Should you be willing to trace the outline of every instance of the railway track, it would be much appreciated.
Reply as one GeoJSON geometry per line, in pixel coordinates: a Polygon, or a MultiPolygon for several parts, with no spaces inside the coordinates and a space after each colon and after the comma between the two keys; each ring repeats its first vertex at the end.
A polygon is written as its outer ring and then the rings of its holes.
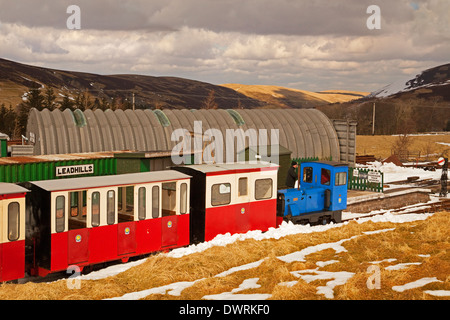
{"type": "Polygon", "coordinates": [[[412,214],[431,213],[450,210],[450,199],[442,199],[438,201],[425,204],[421,203],[421,204],[412,205],[405,207],[383,211],[378,213],[365,215],[360,217],[355,217],[341,220],[344,222],[358,219],[363,218],[371,217],[384,214],[389,212],[393,214],[412,214]]]}

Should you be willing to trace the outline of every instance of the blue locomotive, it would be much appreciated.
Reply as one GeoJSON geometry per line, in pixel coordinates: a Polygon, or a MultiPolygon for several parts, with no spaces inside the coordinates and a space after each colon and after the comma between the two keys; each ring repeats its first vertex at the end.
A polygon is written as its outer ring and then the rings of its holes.
{"type": "Polygon", "coordinates": [[[347,205],[347,189],[348,165],[343,163],[328,161],[321,161],[317,162],[305,162],[301,163],[299,175],[300,188],[283,189],[278,191],[277,202],[277,218],[295,223],[306,224],[326,224],[330,222],[340,223],[342,219],[342,210],[346,209],[347,205]]]}

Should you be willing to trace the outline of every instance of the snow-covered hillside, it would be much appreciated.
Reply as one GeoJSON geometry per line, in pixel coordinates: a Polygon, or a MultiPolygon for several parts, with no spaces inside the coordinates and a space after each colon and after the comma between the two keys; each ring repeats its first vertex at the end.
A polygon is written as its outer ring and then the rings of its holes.
{"type": "Polygon", "coordinates": [[[450,84],[449,75],[450,68],[450,64],[437,67],[428,69],[415,76],[409,75],[402,78],[382,88],[371,93],[368,97],[382,98],[390,96],[396,94],[410,91],[422,88],[427,88],[437,86],[448,85],[450,84]]]}

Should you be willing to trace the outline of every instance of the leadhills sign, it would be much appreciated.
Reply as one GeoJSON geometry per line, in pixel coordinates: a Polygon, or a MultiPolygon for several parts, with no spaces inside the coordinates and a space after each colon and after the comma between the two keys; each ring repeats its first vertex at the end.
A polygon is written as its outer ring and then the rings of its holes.
{"type": "Polygon", "coordinates": [[[93,174],[94,172],[94,164],[84,164],[82,165],[62,166],[56,167],[56,176],[58,177],[65,176],[78,175],[89,174],[93,174]]]}

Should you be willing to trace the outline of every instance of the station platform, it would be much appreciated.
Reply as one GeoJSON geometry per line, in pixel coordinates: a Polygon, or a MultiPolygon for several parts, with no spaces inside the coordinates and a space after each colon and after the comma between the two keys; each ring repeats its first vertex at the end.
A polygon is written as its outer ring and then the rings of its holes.
{"type": "Polygon", "coordinates": [[[397,209],[406,206],[419,203],[427,203],[430,199],[430,189],[416,188],[406,188],[408,189],[391,190],[388,192],[383,193],[368,191],[352,190],[348,190],[347,201],[347,208],[345,211],[356,213],[368,213],[375,210],[386,209],[397,209]]]}

